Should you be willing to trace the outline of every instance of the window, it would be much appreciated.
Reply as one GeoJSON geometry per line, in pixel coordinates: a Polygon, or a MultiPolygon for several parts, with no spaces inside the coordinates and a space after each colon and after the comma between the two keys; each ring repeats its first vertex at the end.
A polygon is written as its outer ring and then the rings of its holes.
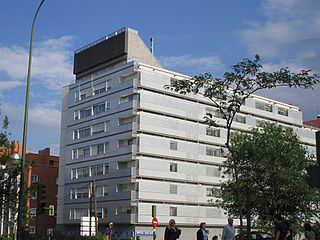
{"type": "Polygon", "coordinates": [[[221,157],[221,150],[220,148],[206,147],[206,155],[208,156],[212,156],[221,157]]]}
{"type": "Polygon", "coordinates": [[[213,188],[208,187],[210,188],[206,188],[206,196],[209,197],[213,197],[213,188]]]}
{"type": "Polygon", "coordinates": [[[239,114],[236,115],[234,120],[236,121],[234,122],[244,123],[245,125],[246,121],[246,117],[245,116],[237,115],[239,114]]]}
{"type": "Polygon", "coordinates": [[[106,111],[111,109],[111,102],[110,101],[106,101],[105,104],[106,106],[106,110],[105,108],[106,111]]]}
{"type": "Polygon", "coordinates": [[[255,102],[255,107],[258,109],[270,112],[272,112],[272,105],[270,104],[258,101],[255,102]]]}
{"type": "Polygon", "coordinates": [[[170,185],[170,194],[177,194],[177,185],[171,184],[170,185]]]}
{"type": "Polygon", "coordinates": [[[118,119],[119,125],[122,125],[130,123],[135,122],[136,119],[135,116],[130,116],[128,117],[123,117],[118,119]]]}
{"type": "Polygon", "coordinates": [[[207,127],[206,130],[206,135],[210,136],[219,137],[220,137],[220,129],[213,129],[209,127],[207,127]]]}
{"type": "Polygon", "coordinates": [[[94,95],[95,95],[106,92],[106,82],[102,82],[104,83],[97,84],[93,86],[94,95]]]}
{"type": "Polygon", "coordinates": [[[106,142],[105,145],[105,152],[108,152],[110,148],[110,146],[109,142],[106,142]]]}
{"type": "Polygon", "coordinates": [[[170,216],[177,216],[177,207],[170,207],[170,216]]]}
{"type": "Polygon", "coordinates": [[[175,141],[170,141],[170,150],[177,150],[177,142],[175,141]]]}
{"type": "Polygon", "coordinates": [[[215,177],[220,177],[221,175],[220,170],[216,167],[207,167],[206,170],[206,176],[215,177]]]}
{"type": "Polygon", "coordinates": [[[78,130],[77,129],[73,131],[73,137],[74,141],[76,139],[78,139],[78,130]]]}
{"type": "Polygon", "coordinates": [[[105,103],[99,103],[101,104],[94,105],[93,108],[93,113],[94,115],[102,113],[106,111],[105,103]]]}
{"type": "MultiPolygon", "coordinates": [[[[97,218],[102,218],[103,217],[102,212],[103,209],[101,208],[97,208],[97,218]]],[[[94,211],[93,214],[92,216],[94,216],[94,211]]]]}
{"type": "Polygon", "coordinates": [[[288,116],[288,109],[280,107],[278,107],[278,113],[279,115],[288,116]]]}
{"type": "Polygon", "coordinates": [[[108,186],[106,185],[102,185],[104,186],[97,186],[96,189],[96,197],[104,197],[108,196],[108,186]]]}
{"type": "Polygon", "coordinates": [[[79,129],[79,138],[82,138],[87,137],[91,135],[91,131],[90,127],[86,127],[86,128],[79,129]]]}
{"type": "Polygon", "coordinates": [[[82,209],[70,209],[70,212],[69,219],[81,219],[81,217],[87,217],[88,215],[88,209],[84,209],[86,208],[82,209]]]}
{"type": "Polygon", "coordinates": [[[111,90],[111,80],[107,80],[106,84],[107,82],[107,89],[108,91],[111,90]]]}
{"type": "Polygon", "coordinates": [[[31,178],[31,182],[33,183],[37,183],[38,181],[38,175],[32,175],[31,178]]]}
{"type": "Polygon", "coordinates": [[[72,159],[77,159],[78,158],[78,154],[76,153],[78,153],[77,149],[73,149],[75,150],[72,150],[72,159]]]}
{"type": "Polygon", "coordinates": [[[92,166],[90,167],[90,171],[91,175],[89,176],[97,176],[104,175],[104,165],[100,164],[102,165],[98,165],[92,166]]]}
{"type": "Polygon", "coordinates": [[[89,188],[74,188],[76,189],[71,189],[70,194],[70,199],[81,199],[88,198],[89,196],[89,188]]]}
{"type": "Polygon", "coordinates": [[[261,127],[265,127],[266,125],[266,121],[262,120],[260,120],[256,119],[256,126],[261,127]]]}
{"type": "Polygon", "coordinates": [[[80,111],[80,119],[86,118],[92,115],[92,111],[91,107],[86,107],[88,108],[82,109],[80,111]]]}
{"type": "Polygon", "coordinates": [[[171,162],[170,165],[170,172],[177,172],[177,163],[175,163],[171,162]]]}
{"type": "Polygon", "coordinates": [[[75,111],[74,112],[74,120],[78,120],[79,118],[79,111],[77,110],[75,111]]]}
{"type": "Polygon", "coordinates": [[[36,229],[35,226],[29,226],[29,233],[31,234],[35,234],[36,233],[36,229]]]}
{"type": "Polygon", "coordinates": [[[133,139],[129,139],[128,142],[128,146],[130,146],[134,144],[134,140],[133,139]]]}
{"type": "Polygon", "coordinates": [[[77,178],[82,178],[89,177],[89,168],[87,167],[82,167],[84,168],[80,168],[76,169],[76,174],[77,178]]]}
{"type": "Polygon", "coordinates": [[[123,96],[119,98],[119,104],[127,103],[128,102],[132,102],[133,100],[133,95],[128,95],[130,96],[123,96]]]}
{"type": "Polygon", "coordinates": [[[103,209],[103,218],[107,218],[108,214],[108,211],[106,207],[104,208],[103,209]]]}
{"type": "Polygon", "coordinates": [[[102,123],[97,124],[93,125],[92,126],[92,135],[101,133],[105,131],[105,123],[104,122],[102,123]]]}
{"type": "Polygon", "coordinates": [[[31,208],[29,212],[30,217],[36,217],[36,208],[31,208]]]}
{"type": "Polygon", "coordinates": [[[88,89],[84,89],[80,91],[80,100],[84,99],[91,96],[92,94],[91,88],[86,88],[88,89]]]}
{"type": "Polygon", "coordinates": [[[37,198],[37,192],[35,191],[36,192],[31,192],[31,196],[29,197],[33,200],[36,200],[37,198]]]}
{"type": "Polygon", "coordinates": [[[216,109],[214,112],[213,116],[217,118],[220,118],[225,119],[226,118],[224,112],[221,110],[220,109],[216,109]]]}
{"type": "Polygon", "coordinates": [[[90,147],[83,147],[85,148],[78,149],[78,158],[81,158],[90,156],[90,147]]]}

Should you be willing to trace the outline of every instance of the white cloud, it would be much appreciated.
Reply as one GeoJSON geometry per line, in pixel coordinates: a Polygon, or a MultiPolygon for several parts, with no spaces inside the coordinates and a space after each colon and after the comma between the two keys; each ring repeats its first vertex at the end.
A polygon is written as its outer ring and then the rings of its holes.
{"type": "MultiPolygon", "coordinates": [[[[65,36],[55,39],[49,39],[43,42],[35,43],[33,51],[32,66],[31,76],[41,83],[46,88],[54,90],[61,90],[62,86],[66,85],[73,79],[72,68],[72,51],[69,49],[72,36],[65,36]]],[[[2,72],[11,78],[8,82],[12,82],[12,86],[21,80],[25,80],[27,75],[28,57],[28,49],[20,46],[0,47],[0,73],[2,72]]]]}
{"type": "Polygon", "coordinates": [[[287,62],[297,63],[312,68],[318,72],[320,72],[320,63],[319,59],[320,53],[320,16],[319,11],[320,5],[320,1],[316,0],[310,0],[307,4],[303,1],[297,0],[284,0],[280,1],[276,0],[268,0],[263,3],[261,8],[262,14],[266,17],[264,22],[257,24],[249,23],[247,28],[240,31],[240,36],[248,48],[249,54],[252,55],[257,53],[263,57],[271,59],[274,58],[286,59],[287,62]]]}
{"type": "Polygon", "coordinates": [[[163,56],[159,57],[159,60],[161,64],[164,68],[175,69],[179,70],[181,68],[191,68],[194,72],[195,70],[200,71],[210,71],[219,70],[223,69],[223,65],[219,57],[213,55],[201,57],[195,57],[191,55],[184,55],[180,56],[166,56],[168,57],[163,56]]]}
{"type": "Polygon", "coordinates": [[[0,81],[0,89],[3,90],[9,90],[16,87],[20,86],[25,85],[25,83],[21,81],[0,81]]]}
{"type": "MultiPolygon", "coordinates": [[[[28,121],[32,124],[44,126],[44,127],[48,127],[54,131],[60,130],[60,122],[61,114],[60,110],[56,109],[56,103],[52,101],[44,103],[40,104],[37,104],[29,108],[28,121]]],[[[9,121],[13,121],[17,124],[21,124],[22,125],[24,113],[24,106],[19,104],[3,103],[1,105],[1,109],[4,115],[8,115],[9,121]]]]}

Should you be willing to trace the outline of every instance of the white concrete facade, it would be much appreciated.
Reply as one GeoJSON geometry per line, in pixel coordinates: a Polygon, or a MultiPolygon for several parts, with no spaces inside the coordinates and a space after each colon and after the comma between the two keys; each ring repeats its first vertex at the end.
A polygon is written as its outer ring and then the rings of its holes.
{"type": "MultiPolygon", "coordinates": [[[[89,216],[88,211],[89,206],[88,189],[90,183],[94,178],[101,192],[97,199],[99,223],[102,228],[107,221],[112,221],[121,226],[121,231],[140,231],[151,227],[151,205],[157,205],[157,216],[160,226],[158,230],[160,235],[170,219],[174,218],[183,231],[182,239],[194,239],[194,236],[186,233],[195,232],[200,222],[206,222],[215,234],[220,234],[218,229],[226,223],[224,212],[209,202],[216,200],[211,194],[210,188],[218,187],[222,180],[219,168],[224,160],[225,154],[224,147],[226,136],[223,119],[217,118],[221,127],[209,130],[202,120],[206,113],[214,110],[213,104],[200,96],[190,95],[184,96],[165,90],[163,86],[170,83],[171,79],[183,79],[187,76],[133,60],[123,64],[96,71],[78,78],[75,83],[64,88],[61,130],[61,142],[57,223],[68,232],[77,232],[80,216],[89,216]]],[[[246,101],[239,114],[239,121],[233,124],[234,129],[249,129],[261,124],[265,121],[276,122],[287,127],[292,127],[313,154],[315,150],[315,131],[302,125],[302,113],[297,107],[257,96],[253,96],[246,101]],[[261,110],[261,105],[265,104],[265,110],[261,110]]]]}

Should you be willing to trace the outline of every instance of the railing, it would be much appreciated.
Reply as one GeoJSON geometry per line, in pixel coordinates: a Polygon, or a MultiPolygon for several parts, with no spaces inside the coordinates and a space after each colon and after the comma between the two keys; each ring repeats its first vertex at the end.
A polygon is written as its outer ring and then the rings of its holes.
{"type": "Polygon", "coordinates": [[[127,28],[129,27],[126,27],[122,28],[101,38],[89,44],[88,44],[81,48],[75,51],[75,55],[76,54],[84,50],[96,45],[101,42],[105,40],[109,39],[118,35],[122,33],[127,31],[130,32],[137,34],[138,34],[138,31],[133,29],[127,28]]]}

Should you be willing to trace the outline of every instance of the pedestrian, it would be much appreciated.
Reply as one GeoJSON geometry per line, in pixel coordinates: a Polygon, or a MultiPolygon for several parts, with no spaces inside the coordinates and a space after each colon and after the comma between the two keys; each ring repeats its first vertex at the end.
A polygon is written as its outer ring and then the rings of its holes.
{"type": "Polygon", "coordinates": [[[233,225],[233,219],[234,218],[230,217],[228,219],[228,224],[224,226],[222,236],[222,240],[234,240],[235,238],[235,227],[233,225]]]}
{"type": "Polygon", "coordinates": [[[310,224],[309,223],[305,223],[304,225],[305,235],[305,239],[308,240],[315,240],[315,234],[312,230],[312,228],[310,224]]]}
{"type": "Polygon", "coordinates": [[[293,233],[291,229],[290,230],[290,225],[288,221],[284,221],[285,224],[287,225],[288,231],[286,235],[286,240],[293,240],[293,233]]]}
{"type": "Polygon", "coordinates": [[[181,230],[180,229],[176,227],[174,218],[169,221],[169,225],[166,227],[165,231],[164,240],[175,240],[179,238],[181,234],[181,230]]]}
{"type": "Polygon", "coordinates": [[[113,226],[114,225],[113,222],[109,222],[107,225],[106,231],[104,232],[106,232],[106,236],[105,240],[117,240],[117,237],[114,231],[113,226]]]}
{"type": "Polygon", "coordinates": [[[275,223],[275,240],[286,240],[286,238],[288,231],[289,230],[287,225],[283,222],[283,219],[281,215],[279,214],[278,213],[275,217],[274,221],[275,223]]]}
{"type": "Polygon", "coordinates": [[[200,229],[198,230],[196,236],[197,234],[197,240],[208,240],[208,234],[206,230],[206,224],[205,222],[201,222],[200,225],[200,229]]]}
{"type": "Polygon", "coordinates": [[[215,234],[212,238],[212,240],[218,240],[218,236],[216,235],[215,234]]]}
{"type": "Polygon", "coordinates": [[[315,240],[320,240],[320,224],[317,220],[316,223],[312,226],[312,230],[315,234],[315,240]]]}

